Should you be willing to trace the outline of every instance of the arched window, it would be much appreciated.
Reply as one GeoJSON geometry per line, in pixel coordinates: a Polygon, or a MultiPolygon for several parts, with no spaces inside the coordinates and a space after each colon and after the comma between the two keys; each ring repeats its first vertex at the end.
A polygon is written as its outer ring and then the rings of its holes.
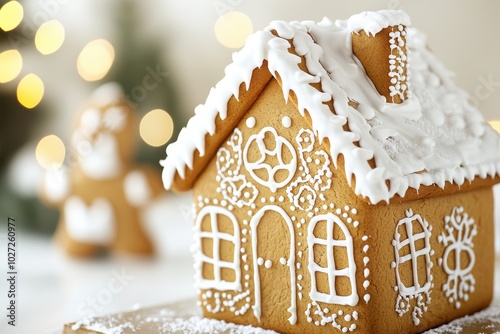
{"type": "Polygon", "coordinates": [[[223,208],[214,206],[206,206],[199,213],[196,220],[194,233],[195,243],[196,286],[203,289],[214,288],[218,290],[241,290],[240,247],[240,235],[239,226],[236,217],[229,211],[223,208]]]}
{"type": "Polygon", "coordinates": [[[353,306],[357,304],[359,299],[356,288],[356,266],[354,260],[352,238],[348,229],[341,219],[332,213],[316,216],[310,222],[308,228],[308,255],[309,263],[308,267],[311,277],[311,287],[310,296],[312,300],[332,304],[349,305],[353,306]]]}

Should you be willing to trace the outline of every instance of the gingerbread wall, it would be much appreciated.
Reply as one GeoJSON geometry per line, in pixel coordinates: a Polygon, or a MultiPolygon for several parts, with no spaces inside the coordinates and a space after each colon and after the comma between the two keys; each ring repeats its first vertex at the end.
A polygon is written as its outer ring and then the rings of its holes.
{"type": "Polygon", "coordinates": [[[445,196],[394,204],[390,206],[380,205],[373,207],[369,214],[371,218],[363,226],[370,238],[370,251],[378,256],[370,256],[371,265],[377,270],[371,270],[371,287],[378,297],[371,300],[371,307],[368,311],[369,327],[386,332],[419,332],[426,328],[450,321],[455,318],[472,313],[486,307],[490,303],[493,291],[494,250],[493,223],[493,196],[491,188],[484,188],[479,190],[445,196]],[[413,241],[408,239],[408,228],[412,226],[413,241]],[[416,279],[413,278],[413,264],[416,270],[416,279]],[[415,281],[419,281],[420,289],[416,289],[415,281]],[[420,255],[405,258],[410,253],[420,255]],[[400,279],[397,278],[396,272],[400,272],[400,279]],[[405,239],[410,241],[406,246],[405,239]]]}
{"type": "MultiPolygon", "coordinates": [[[[200,288],[200,302],[206,316],[293,333],[309,332],[314,329],[337,331],[332,325],[333,319],[320,326],[314,325],[315,321],[321,322],[315,313],[320,305],[312,302],[309,296],[312,282],[310,278],[308,243],[314,244],[312,257],[319,266],[328,267],[327,262],[337,260],[337,267],[353,268],[333,284],[342,305],[338,308],[330,303],[328,312],[341,310],[344,315],[334,322],[339,328],[356,329],[359,307],[369,297],[363,286],[365,265],[361,255],[365,242],[360,231],[366,204],[354,196],[343,175],[336,170],[326,148],[318,142],[306,121],[297,111],[292,103],[285,104],[279,83],[272,80],[258,99],[219,150],[217,154],[197,181],[194,188],[195,240],[202,240],[195,247],[195,261],[198,265],[197,284],[200,288]],[[228,262],[239,262],[240,275],[231,268],[220,269],[220,278],[229,282],[219,282],[218,286],[226,286],[227,291],[217,291],[209,281],[217,280],[212,261],[203,261],[203,255],[213,259],[215,251],[213,237],[209,234],[214,230],[213,217],[217,217],[217,229],[225,232],[220,243],[220,258],[228,262]],[[327,245],[321,245],[321,239],[325,240],[328,224],[337,238],[341,238],[348,247],[338,247],[333,253],[334,260],[324,251],[327,245]],[[267,172],[258,161],[266,148],[268,154],[264,162],[270,166],[283,166],[267,172]],[[308,241],[310,221],[316,225],[313,231],[314,238],[308,241]],[[233,238],[235,230],[239,230],[239,242],[233,238]],[[234,282],[237,276],[241,279],[241,285],[234,282]],[[259,298],[261,307],[254,310],[259,298]]],[[[328,275],[314,267],[317,295],[329,294],[328,275]]]]}

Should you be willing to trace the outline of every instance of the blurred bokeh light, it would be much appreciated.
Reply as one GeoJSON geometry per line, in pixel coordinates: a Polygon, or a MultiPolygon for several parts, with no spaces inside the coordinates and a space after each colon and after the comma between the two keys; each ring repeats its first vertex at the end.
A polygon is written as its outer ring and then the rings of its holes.
{"type": "Polygon", "coordinates": [[[78,57],[77,64],[78,72],[83,79],[87,81],[96,81],[102,79],[109,71],[115,59],[115,52],[111,43],[104,39],[98,39],[90,42],[83,48],[78,57]]]}
{"type": "Polygon", "coordinates": [[[18,76],[21,71],[23,64],[22,55],[16,50],[7,50],[7,51],[0,53],[0,83],[5,83],[9,82],[13,80],[18,76]]]}
{"type": "Polygon", "coordinates": [[[0,10],[0,28],[5,31],[10,31],[14,29],[19,25],[22,20],[24,15],[24,11],[22,6],[19,2],[15,1],[10,1],[6,3],[0,10]]]}
{"type": "Polygon", "coordinates": [[[23,78],[19,83],[17,89],[17,97],[19,102],[26,108],[31,109],[35,107],[39,104],[42,99],[44,95],[44,86],[43,82],[36,74],[30,73],[23,78]]]}
{"type": "Polygon", "coordinates": [[[61,139],[55,135],[48,135],[40,140],[36,148],[36,157],[37,161],[43,168],[48,169],[59,168],[62,164],[65,158],[65,147],[61,139]]]}
{"type": "Polygon", "coordinates": [[[245,43],[246,39],[253,31],[253,27],[251,19],[244,13],[237,11],[230,11],[220,16],[215,24],[215,34],[218,41],[223,45],[229,48],[241,48],[245,43]]]}
{"type": "Polygon", "coordinates": [[[43,55],[47,55],[51,54],[55,52],[60,48],[64,41],[65,37],[65,30],[63,26],[58,20],[52,20],[45,23],[37,30],[35,38],[35,44],[38,51],[43,55]]]}
{"type": "Polygon", "coordinates": [[[500,120],[496,120],[494,121],[490,121],[489,123],[496,131],[500,133],[500,120]]]}
{"type": "Polygon", "coordinates": [[[142,119],[140,123],[140,135],[143,140],[149,145],[154,147],[158,147],[166,144],[171,137],[173,132],[174,126],[173,121],[171,117],[166,111],[160,109],[156,109],[147,113],[142,119]]]}

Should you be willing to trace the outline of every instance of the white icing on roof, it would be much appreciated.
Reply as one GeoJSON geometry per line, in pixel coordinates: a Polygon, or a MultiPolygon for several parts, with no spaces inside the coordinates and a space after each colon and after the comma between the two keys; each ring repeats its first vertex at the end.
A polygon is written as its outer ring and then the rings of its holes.
{"type": "Polygon", "coordinates": [[[218,114],[224,121],[227,111],[227,102],[233,94],[238,97],[240,83],[245,82],[248,89],[253,70],[267,60],[270,72],[280,76],[286,100],[291,89],[296,93],[300,115],[307,109],[312,120],[313,129],[320,140],[329,139],[331,159],[336,163],[339,153],[344,156],[347,181],[356,178],[355,193],[369,199],[371,203],[387,202],[396,194],[403,196],[410,187],[417,189],[422,185],[436,184],[444,189],[446,181],[460,185],[475,178],[500,175],[500,136],[487,124],[479,111],[467,102],[467,94],[456,86],[447,70],[426,47],[424,35],[414,29],[408,30],[407,45],[410,53],[411,87],[408,97],[402,104],[389,104],[379,94],[352,53],[350,32],[345,21],[332,21],[325,18],[321,23],[273,21],[269,27],[250,36],[244,48],[233,56],[233,62],[225,70],[226,76],[211,91],[205,104],[197,107],[194,116],[180,133],[178,141],[167,147],[167,159],[162,161],[164,186],[169,189],[177,172],[184,179],[186,167],[192,169],[195,149],[204,155],[205,135],[215,133],[215,119],[218,114]],[[299,69],[300,58],[288,51],[291,46],[286,39],[292,40],[297,54],[305,58],[309,74],[299,69]],[[332,114],[326,103],[333,98],[336,115],[332,114]],[[349,99],[359,102],[358,110],[348,105],[349,99]],[[323,93],[312,87],[310,83],[320,83],[323,93]],[[368,162],[374,158],[377,168],[372,168],[368,162]],[[351,131],[344,131],[343,126],[347,123],[351,131]],[[273,29],[281,38],[272,34],[273,29]],[[385,184],[390,180],[390,188],[385,184]]]}
{"type": "Polygon", "coordinates": [[[366,11],[352,16],[346,21],[346,25],[349,32],[357,32],[364,30],[367,35],[375,35],[382,30],[390,26],[395,26],[400,25],[410,26],[410,18],[403,10],[382,10],[375,12],[370,12],[366,11]]]}

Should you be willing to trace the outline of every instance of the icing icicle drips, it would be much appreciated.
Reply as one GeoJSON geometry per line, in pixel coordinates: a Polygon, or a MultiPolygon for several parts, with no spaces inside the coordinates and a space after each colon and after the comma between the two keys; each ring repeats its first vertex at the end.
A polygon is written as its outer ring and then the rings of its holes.
{"type": "Polygon", "coordinates": [[[195,115],[181,132],[178,140],[167,148],[167,159],[162,161],[164,186],[169,190],[176,174],[184,180],[186,168],[192,169],[194,153],[196,149],[202,157],[205,153],[205,137],[216,134],[215,120],[218,115],[223,121],[227,115],[227,103],[233,94],[237,98],[240,84],[244,82],[248,90],[253,71],[267,61],[268,70],[275,76],[279,75],[284,97],[288,99],[291,90],[297,98],[298,110],[303,117],[306,109],[312,121],[312,129],[320,142],[328,138],[330,145],[330,156],[335,164],[340,153],[344,156],[346,177],[349,182],[355,177],[355,193],[368,199],[372,203],[387,202],[396,195],[404,196],[408,189],[436,184],[443,188],[447,181],[459,185],[477,178],[500,175],[500,138],[487,124],[479,111],[467,102],[467,94],[456,86],[447,70],[426,47],[424,35],[412,28],[407,28],[406,45],[411,57],[408,65],[411,69],[410,85],[411,89],[406,100],[400,104],[387,103],[377,91],[352,53],[351,30],[364,29],[372,34],[390,25],[410,25],[405,13],[397,11],[384,11],[376,13],[360,14],[346,21],[333,21],[325,19],[319,23],[309,21],[288,23],[280,21],[272,22],[269,27],[250,36],[244,48],[233,56],[233,62],[225,70],[226,76],[211,91],[205,104],[196,108],[195,115]],[[301,56],[305,59],[308,73],[300,69],[301,56]],[[334,113],[325,104],[333,99],[334,113]],[[313,83],[320,84],[322,92],[312,87],[313,83]],[[290,53],[291,41],[297,55],[290,53]],[[374,169],[370,164],[371,158],[377,163],[374,169]],[[343,130],[346,123],[351,131],[343,130]],[[357,107],[353,107],[351,101],[356,101],[357,107]]]}

